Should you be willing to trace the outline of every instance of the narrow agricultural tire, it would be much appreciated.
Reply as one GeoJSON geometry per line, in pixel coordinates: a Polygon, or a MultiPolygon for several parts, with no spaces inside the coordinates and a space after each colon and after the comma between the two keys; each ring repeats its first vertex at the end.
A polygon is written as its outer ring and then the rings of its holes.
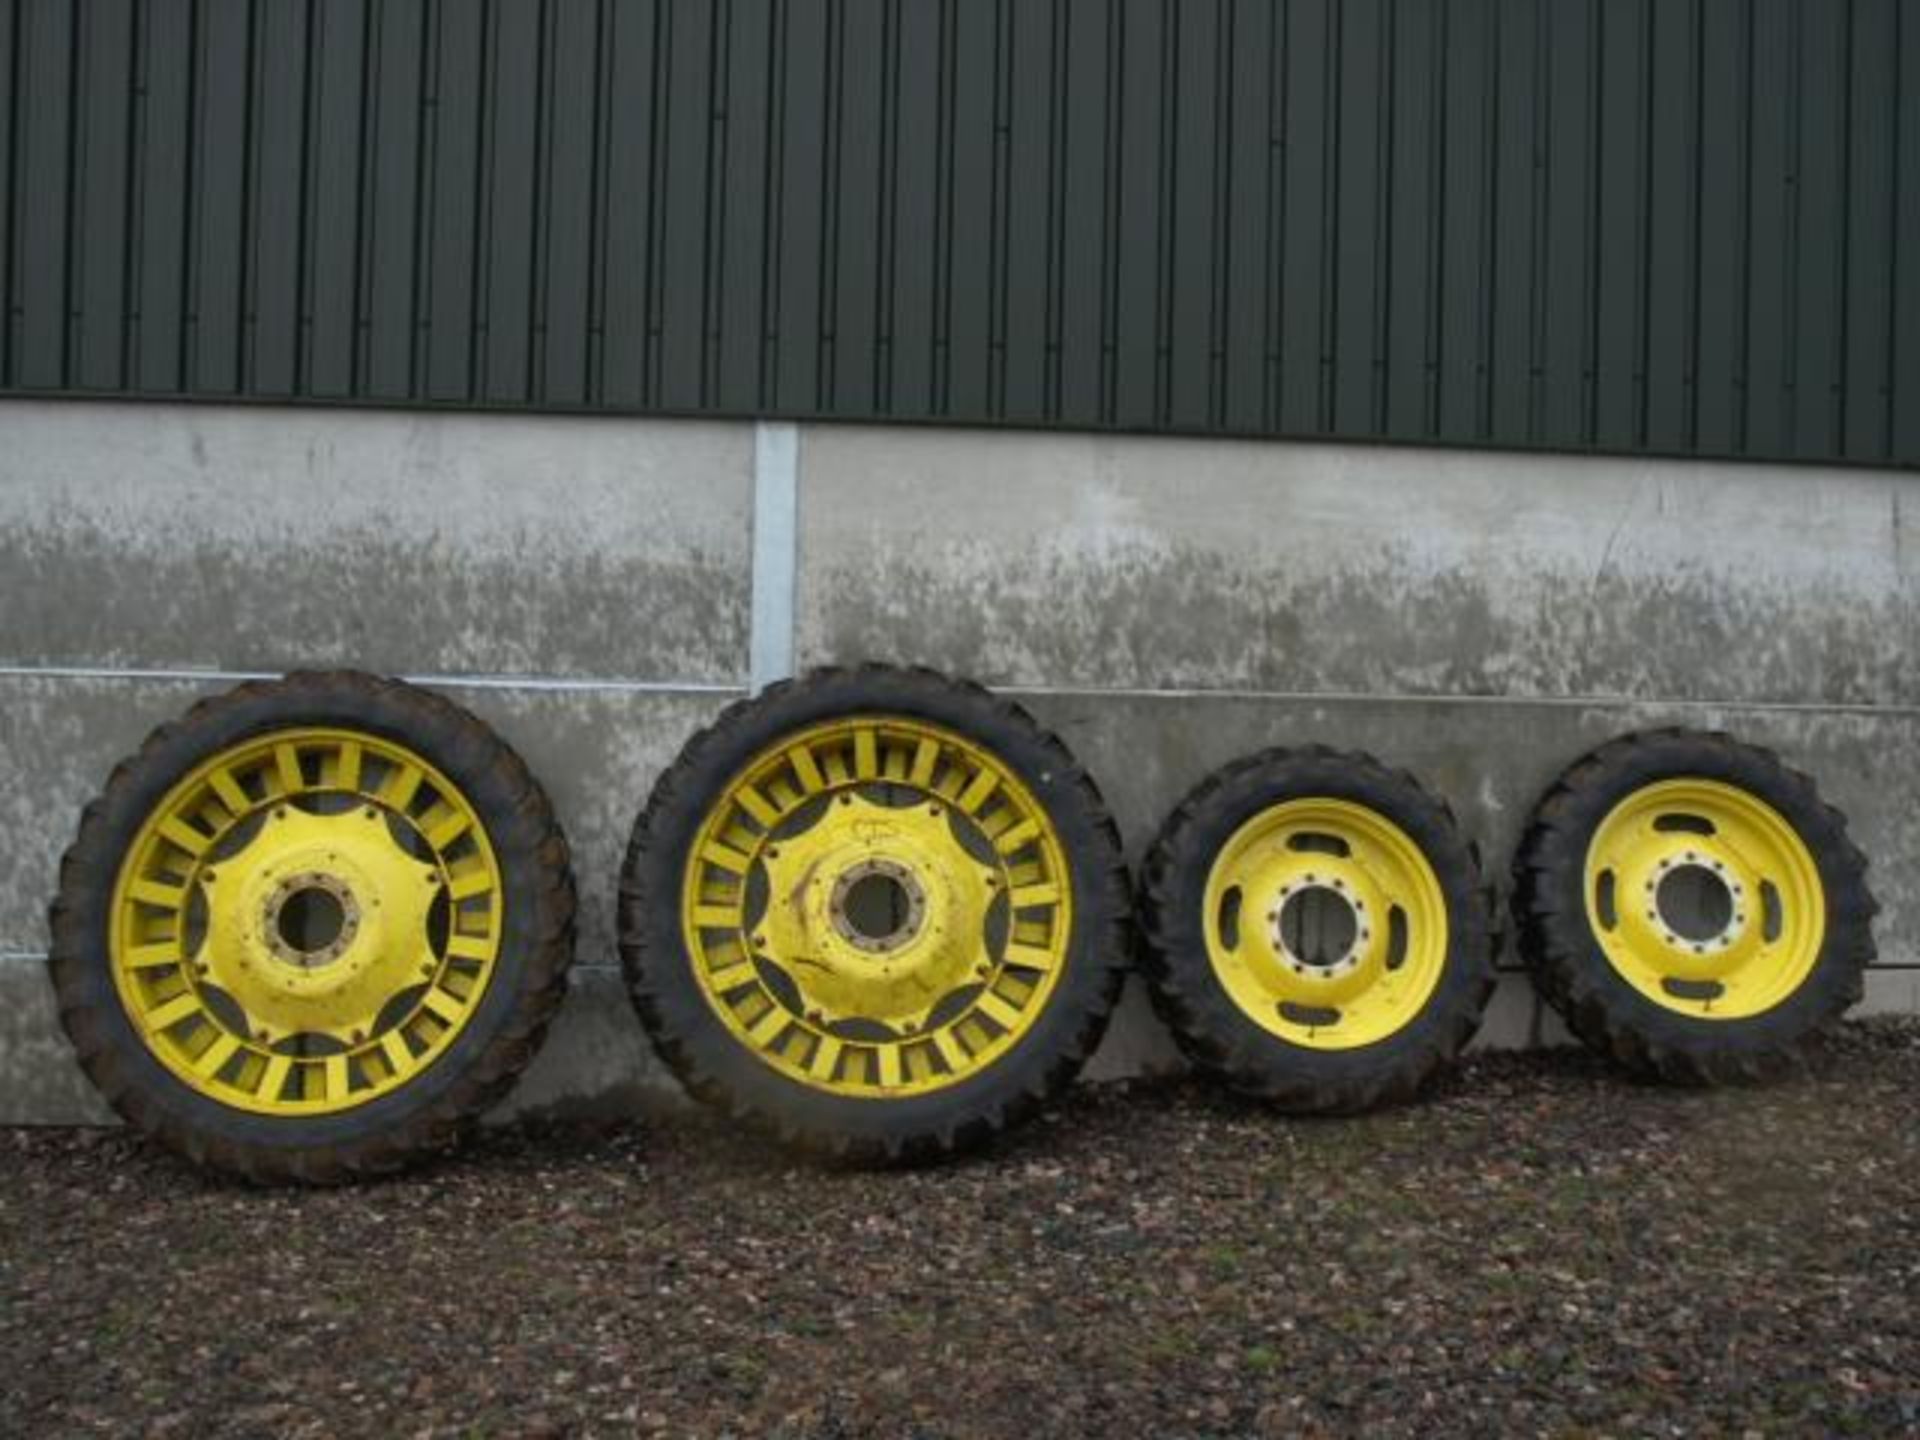
{"type": "Polygon", "coordinates": [[[1875,954],[1866,858],[1848,836],[1844,815],[1821,800],[1813,781],[1771,752],[1717,732],[1667,729],[1630,735],[1603,745],[1566,770],[1539,803],[1514,862],[1513,910],[1517,934],[1541,992],[1583,1042],[1639,1075],[1693,1085],[1752,1082],[1795,1067],[1806,1038],[1835,1022],[1862,997],[1865,971],[1875,954]],[[1696,922],[1668,915],[1667,886],[1684,878],[1706,885],[1715,913],[1696,922]]]}
{"type": "Polygon", "coordinates": [[[1093,783],[1063,745],[1013,702],[928,670],[872,666],[817,671],[732,706],[690,742],[659,780],[634,828],[619,895],[620,947],[631,998],[660,1055],[693,1095],[788,1144],[858,1163],[924,1160],[983,1143],[1028,1115],[1068,1083],[1099,1041],[1123,979],[1130,903],[1118,834],[1093,783]],[[855,895],[863,883],[885,898],[885,920],[867,917],[855,895]]]}
{"type": "Polygon", "coordinates": [[[1462,836],[1448,807],[1405,772],[1391,769],[1369,755],[1309,747],[1273,750],[1229,764],[1205,779],[1169,816],[1145,860],[1140,901],[1145,970],[1154,1002],[1190,1061],[1238,1090],[1294,1113],[1353,1113],[1409,1099],[1459,1056],[1478,1026],[1493,987],[1491,907],[1473,846],[1462,836]],[[1290,908],[1314,893],[1344,908],[1344,936],[1324,955],[1303,942],[1290,908]]]}
{"type": "Polygon", "coordinates": [[[261,1182],[334,1183],[393,1171],[455,1143],[478,1115],[503,1096],[533,1056],[563,995],[572,951],[575,894],[567,846],[544,793],[517,755],[480,720],[438,695],[357,672],[324,672],[243,684],[158,727],[85,808],[50,910],[50,971],[62,1023],[92,1084],[131,1126],[200,1165],[261,1182]]]}

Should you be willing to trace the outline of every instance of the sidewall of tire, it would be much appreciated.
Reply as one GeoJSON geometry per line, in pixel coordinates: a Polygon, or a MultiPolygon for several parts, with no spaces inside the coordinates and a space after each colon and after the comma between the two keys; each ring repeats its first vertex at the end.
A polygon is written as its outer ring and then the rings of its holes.
{"type": "Polygon", "coordinates": [[[366,679],[366,689],[345,690],[296,676],[250,693],[236,692],[195,722],[166,726],[86,815],[80,838],[63,864],[60,906],[67,918],[55,923],[51,966],[60,1007],[77,1048],[108,1072],[94,1077],[104,1093],[137,1124],[195,1141],[226,1142],[254,1152],[286,1156],[367,1146],[394,1136],[474,1082],[477,1065],[512,1022],[529,982],[528,963],[543,944],[540,847],[548,835],[544,827],[527,823],[508,777],[494,762],[500,750],[473,742],[482,731],[463,732],[452,706],[414,690],[412,705],[387,683],[366,679]],[[109,958],[112,896],[120,866],[137,830],[182,776],[213,755],[266,733],[301,726],[358,730],[406,746],[441,770],[472,802],[499,860],[503,886],[504,926],[494,973],[481,1003],[453,1042],[424,1072],[387,1094],[337,1114],[285,1117],[240,1110],[195,1091],[159,1062],[136,1029],[116,990],[109,958]],[[74,1025],[104,1025],[106,1037],[71,1032],[74,1025]],[[431,733],[423,733],[422,716],[433,716],[431,733]]]}

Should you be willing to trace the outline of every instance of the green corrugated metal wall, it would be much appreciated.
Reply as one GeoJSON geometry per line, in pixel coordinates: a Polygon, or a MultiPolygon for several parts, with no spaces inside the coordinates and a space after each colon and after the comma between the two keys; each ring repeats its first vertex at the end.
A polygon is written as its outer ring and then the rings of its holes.
{"type": "Polygon", "coordinates": [[[0,389],[1014,423],[1920,464],[1920,0],[249,0],[0,0],[0,271],[6,290],[0,389]]]}

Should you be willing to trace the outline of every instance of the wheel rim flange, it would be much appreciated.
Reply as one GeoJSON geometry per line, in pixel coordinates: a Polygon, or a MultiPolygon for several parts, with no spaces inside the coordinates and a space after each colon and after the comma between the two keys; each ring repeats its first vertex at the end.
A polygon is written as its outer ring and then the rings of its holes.
{"type": "Polygon", "coordinates": [[[1203,935],[1211,971],[1240,1011],[1262,1029],[1290,1043],[1318,1050],[1355,1050],[1389,1038],[1415,1021],[1438,985],[1446,962],[1449,929],[1445,898],[1432,864],[1402,828],[1371,807],[1334,797],[1301,797],[1264,808],[1243,822],[1214,857],[1203,894],[1203,935]],[[1312,890],[1338,897],[1351,915],[1352,939],[1334,963],[1309,963],[1289,945],[1282,923],[1286,904],[1312,890]]]}
{"type": "Polygon", "coordinates": [[[108,959],[120,1002],[149,1053],[188,1088],[234,1109],[279,1117],[323,1115],[356,1108],[417,1078],[447,1050],[473,1017],[492,979],[501,943],[504,899],[498,860],[472,801],[439,770],[403,744],[359,731],[294,725],[236,742],[199,764],[146,813],[125,853],[110,901],[108,959]],[[308,951],[272,931],[297,896],[316,893],[340,901],[344,922],[334,940],[308,951]]]}
{"type": "Polygon", "coordinates": [[[733,776],[706,814],[689,851],[682,893],[681,931],[697,988],[730,1035],[776,1072],[807,1087],[845,1097],[872,1099],[931,1093],[983,1074],[1034,1028],[1064,970],[1073,923],[1070,873],[1058,828],[1030,790],[998,755],[946,726],[905,716],[872,713],[822,722],[770,743],[733,776]],[[876,875],[896,882],[903,892],[900,923],[884,934],[863,934],[848,918],[851,887],[876,875]]]}
{"type": "Polygon", "coordinates": [[[1620,800],[1594,830],[1583,868],[1583,900],[1590,929],[1610,967],[1645,998],[1671,1012],[1711,1022],[1746,1019],[1774,1008],[1799,989],[1817,962],[1826,931],[1825,897],[1817,863],[1805,842],[1778,810],[1747,790],[1719,781],[1681,776],[1641,787],[1620,800]],[[1728,914],[1724,925],[1690,935],[1677,928],[1663,899],[1671,879],[1685,872],[1699,872],[1724,889],[1728,914]]]}

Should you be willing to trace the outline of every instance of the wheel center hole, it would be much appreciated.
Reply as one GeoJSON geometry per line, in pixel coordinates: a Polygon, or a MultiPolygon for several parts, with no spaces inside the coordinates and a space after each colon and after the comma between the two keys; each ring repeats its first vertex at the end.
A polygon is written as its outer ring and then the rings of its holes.
{"type": "Polygon", "coordinates": [[[1313,885],[1296,892],[1283,903],[1279,923],[1281,938],[1289,952],[1301,963],[1316,966],[1331,966],[1343,960],[1352,949],[1358,934],[1357,917],[1350,901],[1329,886],[1313,885]]]}
{"type": "Polygon", "coordinates": [[[859,878],[847,889],[844,899],[844,913],[847,926],[856,937],[872,942],[884,941],[894,937],[907,927],[911,910],[911,899],[904,885],[891,875],[872,873],[859,878]]]}
{"type": "Polygon", "coordinates": [[[324,888],[313,886],[296,890],[282,904],[275,921],[281,941],[291,950],[305,954],[314,954],[325,950],[338,940],[346,926],[346,912],[339,898],[324,888]]]}
{"type": "Polygon", "coordinates": [[[1717,938],[1729,928],[1735,912],[1732,891],[1722,875],[1702,865],[1687,864],[1669,871],[1659,882],[1656,893],[1656,906],[1661,919],[1670,930],[1688,942],[1702,942],[1717,938]]]}

